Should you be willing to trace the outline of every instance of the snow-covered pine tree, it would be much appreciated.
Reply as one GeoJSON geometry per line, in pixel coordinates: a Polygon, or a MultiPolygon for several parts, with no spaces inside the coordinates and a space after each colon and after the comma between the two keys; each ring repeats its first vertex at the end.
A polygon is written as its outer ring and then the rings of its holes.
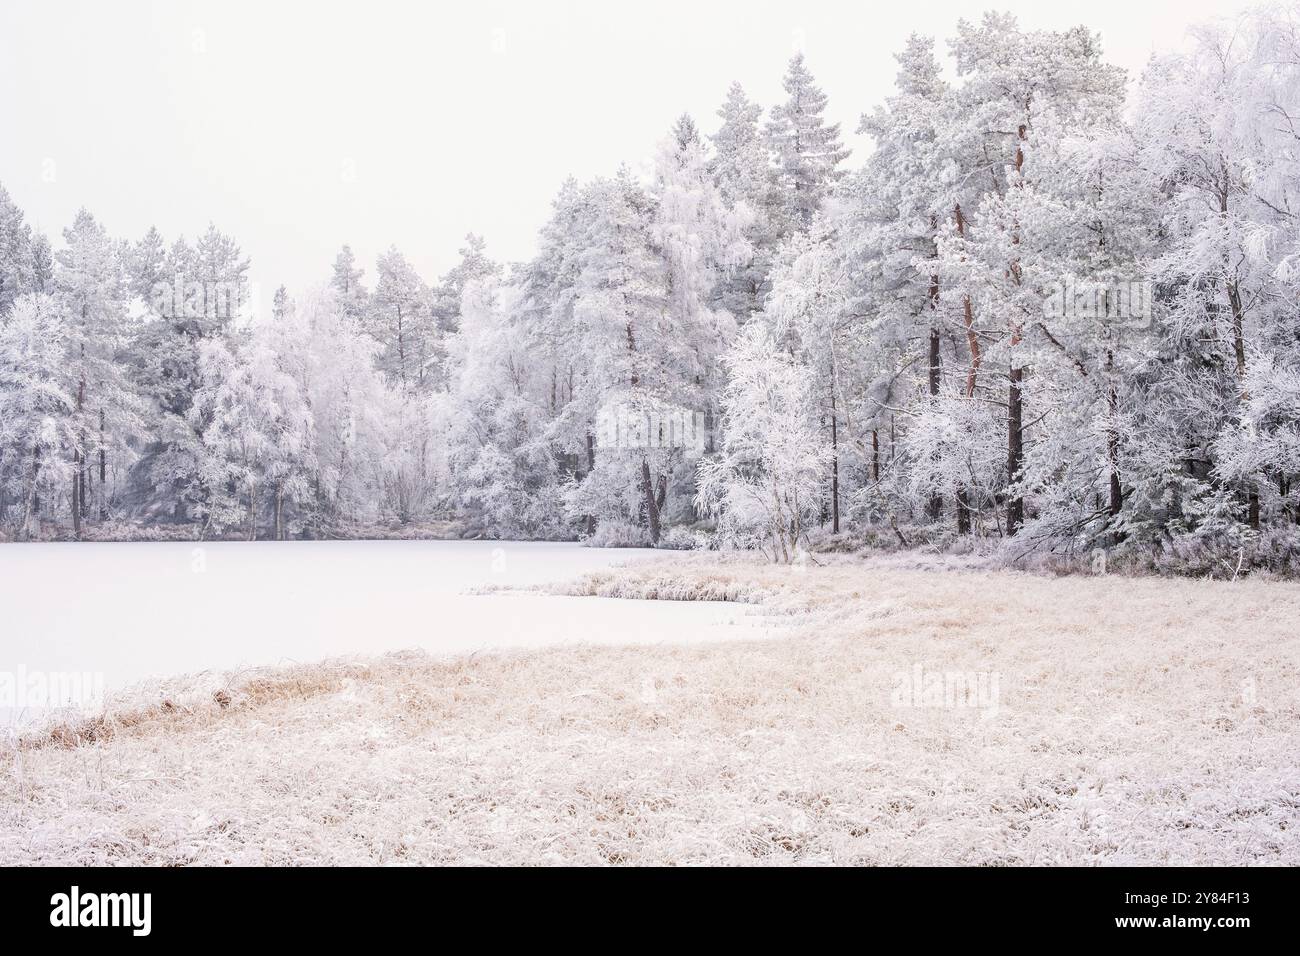
{"type": "Polygon", "coordinates": [[[461,298],[467,284],[472,281],[501,275],[502,268],[486,254],[486,239],[472,232],[465,236],[465,244],[458,251],[461,258],[457,265],[440,277],[438,284],[430,293],[432,315],[439,330],[444,334],[453,332],[458,328],[461,308],[461,298]]]}
{"type": "Polygon", "coordinates": [[[376,271],[377,279],[366,321],[366,329],[380,345],[379,366],[402,391],[413,391],[424,387],[427,380],[432,381],[430,364],[434,355],[436,331],[427,308],[427,291],[423,282],[403,254],[394,246],[378,258],[376,271]]]}
{"type": "Polygon", "coordinates": [[[711,139],[715,151],[708,164],[724,201],[734,210],[746,209],[751,218],[744,234],[753,250],[749,262],[735,270],[720,283],[717,295],[717,305],[729,312],[742,324],[754,313],[760,310],[768,290],[767,280],[778,241],[777,226],[780,219],[780,194],[766,139],[760,126],[761,107],[749,100],[739,83],[733,83],[722,106],[716,113],[723,122],[711,139]]]}
{"type": "Polygon", "coordinates": [[[356,322],[362,321],[366,311],[369,294],[363,283],[364,269],[357,265],[354,253],[349,245],[344,244],[333,262],[330,286],[336,294],[336,301],[350,319],[356,322]]]}
{"type": "MultiPolygon", "coordinates": [[[[939,242],[962,203],[971,208],[976,193],[960,176],[961,159],[951,151],[944,134],[956,106],[950,86],[943,81],[930,38],[912,35],[900,55],[895,94],[872,114],[863,116],[859,131],[873,136],[877,145],[864,167],[846,178],[839,239],[853,268],[858,292],[855,310],[870,322],[870,333],[883,351],[897,353],[915,370],[909,378],[928,398],[918,409],[918,418],[946,416],[952,403],[966,399],[980,352],[974,331],[965,325],[972,319],[969,297],[940,282],[939,242]],[[954,373],[961,366],[966,371],[943,393],[945,367],[954,373]]],[[[938,520],[947,500],[954,503],[960,528],[968,527],[970,495],[961,464],[955,457],[931,452],[912,461],[917,490],[924,490],[928,517],[938,520]]],[[[889,402],[864,410],[878,430],[889,402]]]]}
{"type": "MultiPolygon", "coordinates": [[[[597,180],[588,191],[592,212],[576,288],[573,317],[580,330],[579,350],[587,370],[576,399],[585,415],[583,426],[594,437],[598,412],[618,406],[639,410],[652,402],[669,402],[680,398],[681,371],[692,364],[692,346],[676,334],[668,310],[668,266],[652,235],[656,210],[655,201],[624,166],[613,180],[597,180]]],[[[668,476],[678,462],[671,449],[603,448],[596,450],[594,467],[566,494],[566,504],[573,519],[588,516],[607,521],[646,525],[656,539],[659,508],[667,490],[668,476]]]]}
{"type": "Polygon", "coordinates": [[[838,167],[851,153],[840,144],[840,124],[827,122],[824,114],[829,98],[816,84],[804,61],[804,54],[798,53],[790,60],[783,83],[788,100],[774,107],[766,131],[775,157],[781,194],[781,221],[777,231],[782,235],[807,228],[833,185],[844,173],[838,167]]]}
{"type": "Polygon", "coordinates": [[[987,14],[978,25],[961,20],[952,48],[962,82],[958,96],[962,108],[949,134],[968,149],[981,151],[993,189],[985,195],[975,218],[967,265],[975,267],[986,313],[998,316],[1004,325],[993,347],[1007,371],[1007,446],[1004,513],[1006,534],[1014,534],[1025,521],[1025,495],[1033,489],[1024,481],[1026,369],[1030,368],[1032,343],[1025,338],[1032,322],[1043,314],[1046,274],[1026,275],[1026,270],[1052,239],[1049,232],[1028,243],[1029,217],[1040,193],[1050,195],[1056,184],[1037,175],[1031,159],[1040,139],[1052,129],[1081,132],[1113,122],[1123,102],[1124,73],[1102,60],[1099,37],[1082,27],[1061,31],[1022,31],[1010,15],[987,14]]]}
{"type": "Polygon", "coordinates": [[[31,290],[33,283],[33,267],[31,231],[25,220],[23,212],[14,202],[4,187],[0,183],[0,317],[8,312],[14,301],[22,292],[31,290]]]}

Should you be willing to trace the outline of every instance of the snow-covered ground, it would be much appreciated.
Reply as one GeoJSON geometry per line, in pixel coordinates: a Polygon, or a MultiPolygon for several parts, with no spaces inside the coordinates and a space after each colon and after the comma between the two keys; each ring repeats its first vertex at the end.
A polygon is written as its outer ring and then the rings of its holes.
{"type": "MultiPolygon", "coordinates": [[[[177,679],[138,689],[100,721],[0,748],[0,864],[451,863],[1300,864],[1300,585],[1276,582],[1042,577],[1004,572],[909,567],[900,562],[820,556],[820,567],[771,567],[748,558],[689,554],[582,572],[576,582],[557,582],[558,566],[521,567],[515,581],[578,597],[535,596],[535,601],[621,601],[638,616],[717,597],[753,607],[763,640],[514,648],[457,657],[416,652],[177,679]]],[[[410,645],[439,627],[436,609],[404,622],[410,645]]],[[[237,602],[266,583],[241,578],[227,600],[237,602]]],[[[608,556],[576,553],[553,561],[598,562],[608,556]]]]}
{"type": "MultiPolygon", "coordinates": [[[[645,559],[649,551],[583,548],[574,544],[458,541],[336,541],[269,543],[125,543],[0,545],[0,675],[99,675],[106,693],[149,678],[410,649],[441,653],[464,653],[502,647],[534,647],[569,642],[620,643],[688,642],[754,635],[751,627],[728,627],[746,620],[749,610],[731,605],[552,598],[528,593],[474,593],[493,588],[523,588],[559,581],[617,563],[645,559]]],[[[6,708],[0,700],[0,724],[30,716],[35,708],[6,708]]]]}

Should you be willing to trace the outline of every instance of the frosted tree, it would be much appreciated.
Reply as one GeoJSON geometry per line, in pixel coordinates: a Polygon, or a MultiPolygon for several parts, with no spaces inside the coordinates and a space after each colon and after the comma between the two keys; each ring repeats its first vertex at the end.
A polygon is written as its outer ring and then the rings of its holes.
{"type": "Polygon", "coordinates": [[[718,304],[742,323],[761,308],[767,291],[767,278],[778,241],[777,230],[780,217],[780,195],[767,143],[760,125],[761,107],[749,100],[740,84],[733,82],[723,105],[717,112],[722,124],[711,138],[715,152],[708,165],[724,201],[734,210],[745,210],[750,218],[744,234],[753,250],[749,260],[724,278],[718,289],[718,304]]]}
{"type": "Polygon", "coordinates": [[[205,340],[200,349],[200,385],[188,415],[202,437],[202,482],[210,492],[205,501],[205,528],[217,534],[230,527],[241,527],[249,541],[258,538],[262,510],[270,510],[273,537],[286,537],[286,505],[309,502],[316,465],[313,415],[305,388],[311,364],[306,327],[291,309],[278,321],[264,322],[237,338],[205,340]]]}
{"type": "MultiPolygon", "coordinates": [[[[855,264],[856,312],[869,317],[871,335],[881,351],[896,354],[916,371],[908,377],[928,395],[927,405],[917,410],[920,416],[948,414],[941,406],[973,397],[980,351],[969,293],[940,281],[939,241],[980,196],[963,175],[971,162],[951,147],[946,135],[958,107],[950,87],[941,78],[931,39],[912,35],[900,55],[895,94],[861,122],[860,130],[873,136],[878,146],[862,169],[848,177],[843,190],[846,208],[837,225],[844,257],[855,264]],[[965,371],[945,396],[943,388],[945,366],[955,371],[961,365],[965,371]],[[924,363],[915,360],[924,349],[924,363]]],[[[970,495],[964,477],[930,455],[915,462],[925,466],[926,506],[930,518],[938,519],[949,493],[956,506],[959,531],[969,527],[970,495]]],[[[885,400],[878,408],[864,410],[879,429],[881,413],[895,402],[885,400]]],[[[890,382],[881,398],[891,400],[898,384],[890,382]]]]}
{"type": "Polygon", "coordinates": [[[432,313],[439,330],[444,333],[453,332],[458,328],[461,308],[461,298],[467,284],[473,281],[501,275],[501,267],[486,254],[486,239],[470,232],[465,238],[465,245],[459,249],[460,262],[441,277],[437,286],[431,291],[432,313]]]}
{"type": "Polygon", "coordinates": [[[54,279],[55,263],[53,250],[48,236],[43,233],[39,233],[33,236],[31,247],[31,288],[33,292],[50,293],[54,290],[54,279]]]}
{"type": "Polygon", "coordinates": [[[199,352],[203,341],[223,338],[249,301],[248,272],[249,262],[233,239],[210,225],[197,244],[191,245],[182,236],[168,247],[156,230],[151,230],[127,255],[129,288],[145,307],[145,316],[134,328],[126,353],[134,383],[157,407],[152,439],[131,472],[128,491],[131,512],[152,520],[187,521],[205,510],[207,489],[200,475],[204,448],[188,414],[199,382],[199,352]]]}
{"type": "Polygon", "coordinates": [[[1270,389],[1269,377],[1255,374],[1252,364],[1275,370],[1297,360],[1289,301],[1295,297],[1296,187],[1294,152],[1298,70],[1294,11],[1256,13],[1238,23],[1199,29],[1191,53],[1157,59],[1144,75],[1137,99],[1135,126],[1140,162],[1160,181],[1166,196],[1162,253],[1153,264],[1158,286],[1166,290],[1170,331],[1182,341],[1185,360],[1172,367],[1187,377],[1171,383],[1200,414],[1182,452],[1191,486],[1188,518],[1196,523],[1198,511],[1215,533],[1234,535],[1237,520],[1258,531],[1265,510],[1295,512],[1294,469],[1284,450],[1297,418],[1251,387],[1270,389]]]}
{"type": "Polygon", "coordinates": [[[1025,327],[1026,350],[1032,357],[1035,414],[1034,441],[1026,445],[1025,476],[1035,490],[1034,513],[1025,525],[1025,535],[1056,546],[1111,546],[1119,542],[1134,516],[1123,512],[1126,499],[1140,482],[1134,456],[1152,437],[1140,425],[1140,383],[1158,347],[1151,291],[1144,269],[1159,237],[1160,198],[1155,181],[1132,162],[1134,141],[1116,113],[1083,126],[1053,126],[1050,116],[1041,121],[1033,158],[1039,187],[1022,196],[1022,282],[1034,284],[1044,296],[1042,309],[1025,327]]]}
{"type": "Polygon", "coordinates": [[[128,466],[134,454],[130,443],[141,430],[142,403],[117,356],[127,337],[127,291],[121,244],[109,237],[103,227],[83,208],[64,234],[65,246],[57,255],[56,298],[66,317],[68,336],[67,364],[75,381],[74,413],[77,441],[72,450],[73,475],[70,490],[70,510],[74,535],[80,538],[83,519],[93,516],[103,521],[108,515],[109,460],[128,466]]]}
{"type": "Polygon", "coordinates": [[[829,468],[823,479],[823,500],[829,501],[829,514],[833,533],[839,534],[841,505],[840,464],[846,409],[845,392],[856,371],[854,324],[850,306],[852,290],[846,262],[826,229],[814,225],[812,233],[796,235],[786,242],[773,275],[773,287],[762,318],[776,342],[786,347],[794,358],[807,366],[813,387],[809,400],[822,430],[819,440],[829,448],[829,468]]]}
{"type": "Polygon", "coordinates": [[[592,191],[571,179],[564,184],[552,204],[552,215],[539,234],[539,251],[531,261],[514,270],[519,296],[513,308],[515,319],[527,337],[532,361],[538,364],[543,383],[542,401],[546,408],[548,437],[570,476],[580,478],[594,466],[595,437],[591,427],[594,409],[589,400],[587,384],[591,370],[580,352],[584,331],[575,314],[582,260],[593,218],[592,191]]]}
{"type": "Polygon", "coordinates": [[[0,317],[7,312],[18,295],[31,288],[33,280],[33,269],[30,227],[26,224],[22,210],[13,202],[8,192],[0,184],[0,317]]]}
{"type": "Polygon", "coordinates": [[[725,200],[733,206],[742,203],[756,211],[764,209],[774,200],[773,187],[774,183],[769,151],[760,126],[761,106],[749,100],[740,83],[733,83],[728,90],[727,98],[716,113],[722,122],[717,132],[711,136],[714,154],[710,162],[710,168],[725,200]]]}
{"type": "Polygon", "coordinates": [[[656,161],[656,173],[652,193],[656,203],[649,235],[666,262],[668,338],[685,344],[690,351],[679,358],[678,387],[683,396],[699,405],[706,402],[719,357],[736,332],[735,315],[713,305],[718,287],[752,260],[753,250],[745,231],[754,217],[747,207],[729,207],[709,176],[704,148],[697,136],[674,135],[662,143],[656,161]]]}
{"type": "Polygon", "coordinates": [[[219,533],[227,528],[243,526],[246,539],[255,540],[257,533],[257,513],[261,495],[264,463],[271,450],[273,439],[268,427],[266,398],[250,368],[224,340],[213,339],[202,342],[199,348],[199,384],[187,415],[200,437],[201,449],[197,479],[207,492],[196,514],[203,519],[205,531],[219,533]]]}
{"type": "Polygon", "coordinates": [[[367,331],[380,343],[379,365],[392,381],[404,391],[422,388],[428,377],[431,382],[430,368],[434,355],[436,333],[426,306],[427,295],[423,282],[402,253],[392,246],[377,262],[377,279],[366,323],[367,331]]]}
{"type": "Polygon", "coordinates": [[[1055,279],[1050,270],[1030,269],[1053,239],[1049,232],[1028,242],[1029,216],[1038,204],[1037,194],[1051,194],[1057,184],[1040,176],[1031,159],[1042,138],[1065,127],[1079,132],[1113,120],[1122,104],[1124,72],[1102,61],[1098,37],[1081,27],[1062,32],[1021,31],[1011,16],[989,14],[977,25],[961,21],[952,48],[962,82],[960,120],[949,132],[965,149],[985,155],[991,186],[976,214],[969,246],[960,241],[947,246],[953,271],[975,287],[970,293],[982,299],[983,312],[1000,317],[1005,326],[994,344],[1007,371],[1007,437],[1005,531],[1013,535],[1024,522],[1025,380],[1032,344],[1025,339],[1032,320],[1042,315],[1047,282],[1055,279]]]}
{"type": "Polygon", "coordinates": [[[284,320],[292,310],[292,303],[286,285],[280,285],[273,294],[271,314],[273,320],[278,322],[284,320]]]}
{"type": "Polygon", "coordinates": [[[839,124],[828,124],[824,115],[828,100],[805,65],[803,53],[798,53],[790,60],[783,83],[788,99],[773,108],[767,128],[767,135],[776,158],[782,205],[781,233],[808,228],[833,184],[843,175],[838,166],[851,152],[841,146],[839,124]]]}
{"type": "Polygon", "coordinates": [[[272,320],[254,326],[246,360],[251,379],[262,394],[266,417],[262,424],[269,437],[269,444],[262,467],[269,498],[272,536],[279,541],[285,539],[291,531],[300,531],[310,503],[318,466],[316,458],[315,416],[311,404],[312,375],[316,361],[313,329],[286,294],[277,293],[278,309],[272,320]]]}
{"type": "MultiPolygon", "coordinates": [[[[575,401],[587,433],[595,435],[597,412],[620,405],[631,407],[650,400],[669,401],[678,396],[679,370],[691,361],[691,346],[673,333],[668,308],[667,265],[652,239],[655,201],[623,168],[615,179],[596,182],[588,193],[593,213],[575,289],[574,316],[586,372],[575,401]]],[[[594,466],[565,498],[571,516],[654,525],[667,487],[667,474],[676,464],[671,451],[660,453],[644,449],[609,448],[596,453],[594,466]],[[663,476],[663,495],[654,476],[663,476]]]]}
{"type": "Polygon", "coordinates": [[[491,277],[468,282],[463,292],[462,322],[449,347],[454,373],[448,395],[447,421],[450,469],[457,477],[454,492],[457,504],[489,535],[506,538],[564,537],[569,533],[560,495],[560,462],[547,438],[548,411],[545,398],[550,386],[547,366],[532,360],[528,332],[512,319],[518,310],[519,289],[499,286],[491,277]]]}
{"type": "Polygon", "coordinates": [[[338,304],[343,308],[347,316],[354,321],[361,321],[365,314],[369,295],[363,283],[364,270],[356,264],[355,256],[350,246],[345,244],[337,255],[333,265],[330,286],[336,295],[338,304]]]}
{"type": "Polygon", "coordinates": [[[75,409],[75,386],[67,362],[70,336],[65,312],[51,295],[38,293],[19,296],[0,325],[0,515],[21,539],[29,536],[42,511],[42,500],[50,501],[71,485],[73,450],[78,447],[79,437],[75,409]]]}
{"type": "Polygon", "coordinates": [[[402,399],[388,387],[373,362],[378,345],[360,330],[347,301],[332,287],[313,291],[295,304],[290,323],[280,326],[274,334],[290,339],[280,349],[300,356],[289,367],[310,411],[311,454],[300,459],[310,480],[310,498],[290,501],[298,515],[285,524],[319,537],[348,534],[354,526],[374,523],[384,515],[388,470],[401,468],[397,430],[402,399]]]}
{"type": "MultiPolygon", "coordinates": [[[[730,272],[748,261],[752,250],[745,236],[747,209],[728,206],[709,173],[705,151],[693,124],[681,119],[659,150],[653,184],[647,192],[624,171],[614,180],[597,183],[586,196],[591,209],[571,313],[585,367],[576,378],[578,388],[566,418],[594,436],[596,414],[685,417],[708,410],[715,389],[718,355],[735,333],[735,318],[715,306],[718,286],[730,272]]],[[[689,496],[676,493],[691,480],[688,450],[676,441],[647,440],[606,446],[593,453],[590,469],[568,495],[570,514],[645,526],[651,543],[657,543],[666,524],[689,517],[689,496]]]]}
{"type": "Polygon", "coordinates": [[[717,517],[723,538],[762,549],[772,560],[789,563],[806,543],[806,530],[819,509],[830,452],[809,412],[814,378],[809,368],[793,359],[758,322],[744,328],[724,360],[728,375],[722,394],[722,440],[719,454],[701,462],[696,504],[703,512],[717,517]]]}
{"type": "Polygon", "coordinates": [[[375,342],[360,331],[345,299],[318,290],[298,305],[312,361],[307,370],[307,388],[315,423],[317,469],[310,517],[316,533],[358,522],[373,522],[379,517],[383,498],[383,473],[391,461],[390,449],[395,445],[392,411],[400,401],[388,388],[374,365],[375,342]]]}

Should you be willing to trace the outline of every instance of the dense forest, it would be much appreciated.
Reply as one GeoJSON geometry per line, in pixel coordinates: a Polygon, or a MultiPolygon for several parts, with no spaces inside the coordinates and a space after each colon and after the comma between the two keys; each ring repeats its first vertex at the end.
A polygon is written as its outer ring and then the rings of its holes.
{"type": "Polygon", "coordinates": [[[211,225],[194,240],[149,234],[124,241],[84,209],[56,243],[33,229],[0,186],[0,524],[7,539],[191,536],[257,539],[432,533],[674,547],[757,547],[786,562],[808,547],[869,542],[997,551],[1011,559],[1105,555],[1158,567],[1300,567],[1300,7],[1275,7],[1198,30],[1182,52],[1155,57],[1137,78],[1108,63],[1096,33],[1024,30],[1008,15],[961,23],[944,48],[915,35],[899,53],[895,91],[860,120],[875,149],[852,157],[802,54],[787,64],[784,100],[766,109],[734,84],[709,124],[683,115],[662,138],[652,174],[613,169],[607,178],[562,183],[530,262],[495,263],[483,238],[468,236],[457,267],[430,283],[393,247],[368,272],[345,245],[315,290],[278,290],[265,314],[251,314],[247,261],[236,240],[211,225]]]}

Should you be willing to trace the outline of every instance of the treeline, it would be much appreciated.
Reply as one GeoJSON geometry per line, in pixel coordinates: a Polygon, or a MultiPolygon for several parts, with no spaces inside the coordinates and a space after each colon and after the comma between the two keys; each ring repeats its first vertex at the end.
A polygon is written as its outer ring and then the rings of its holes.
{"type": "Polygon", "coordinates": [[[345,536],[365,527],[454,518],[468,533],[623,544],[740,543],[790,561],[812,531],[956,547],[998,539],[1012,556],[1105,553],[1185,566],[1232,562],[1288,567],[1300,550],[1300,277],[1296,276],[1300,32],[1295,7],[1273,7],[1197,31],[1189,53],[1157,57],[1134,83],[1106,61],[1095,33],[1023,30],[1007,15],[958,25],[946,75],[932,40],[914,36],[901,52],[895,93],[861,120],[876,149],[855,168],[802,55],[788,64],[784,101],[765,111],[734,84],[708,132],[684,115],[665,136],[652,173],[564,183],[530,262],[499,266],[472,235],[456,268],[429,286],[395,248],[377,260],[372,283],[345,246],[321,289],[291,299],[281,288],[268,315],[245,321],[248,263],[232,240],[211,227],[198,242],[114,241],[87,212],[79,215],[56,253],[0,191],[0,519],[13,537],[73,534],[124,522],[251,537],[345,536]],[[663,439],[684,415],[699,443],[663,439]],[[649,427],[609,432],[612,409],[649,427]]]}

